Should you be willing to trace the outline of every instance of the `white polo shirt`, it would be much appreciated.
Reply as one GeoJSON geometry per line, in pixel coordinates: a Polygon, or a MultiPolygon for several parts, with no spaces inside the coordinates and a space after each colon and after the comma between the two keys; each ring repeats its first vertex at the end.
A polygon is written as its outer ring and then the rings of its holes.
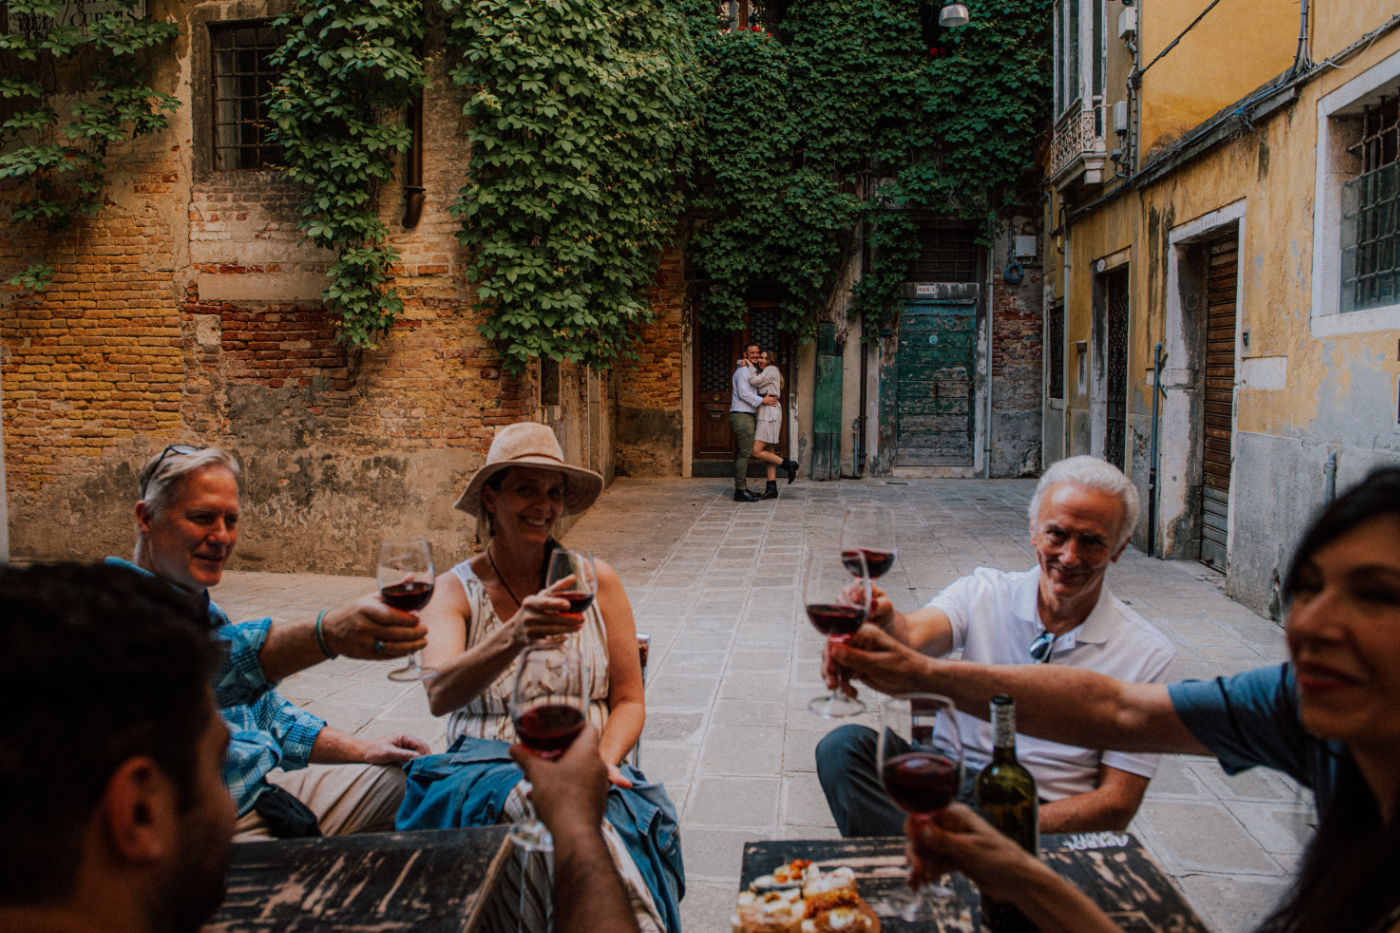
{"type": "MultiPolygon", "coordinates": [[[[964,661],[991,664],[1030,664],[1029,645],[1043,630],[1036,607],[1040,569],[1011,573],[984,567],[954,582],[926,605],[946,613],[952,623],[954,650],[961,649],[964,661]]],[[[1173,644],[1153,626],[1111,594],[1105,585],[1093,610],[1080,625],[1056,639],[1049,663],[1093,670],[1124,681],[1162,683],[1170,681],[1169,670],[1176,654],[1173,644]]],[[[1041,799],[1054,800],[1091,791],[1097,786],[1099,762],[1149,779],[1155,772],[1159,756],[1087,749],[1017,734],[1017,758],[1034,774],[1041,799]]],[[[980,769],[989,763],[994,742],[990,724],[960,711],[959,722],[968,769],[980,769]]]]}

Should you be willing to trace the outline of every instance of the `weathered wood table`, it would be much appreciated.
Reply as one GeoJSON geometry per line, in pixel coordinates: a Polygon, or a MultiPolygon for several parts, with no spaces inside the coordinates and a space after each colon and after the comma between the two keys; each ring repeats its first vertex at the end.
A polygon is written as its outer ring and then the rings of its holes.
{"type": "Polygon", "coordinates": [[[456,933],[515,928],[520,858],[501,827],[348,836],[235,844],[225,903],[203,928],[206,933],[309,933],[313,931],[414,931],[456,933]]]}
{"type": "MultiPolygon", "coordinates": [[[[1200,920],[1169,879],[1130,834],[1113,833],[1043,835],[1041,859],[1090,896],[1126,933],[1209,933],[1209,928],[1200,920]]],[[[858,889],[880,917],[883,933],[972,933],[986,929],[980,922],[980,895],[975,886],[958,872],[947,878],[956,895],[939,902],[943,913],[935,922],[912,924],[899,918],[888,897],[904,885],[904,841],[902,836],[840,840],[795,840],[750,842],[745,845],[739,891],[745,889],[753,880],[797,858],[810,859],[824,869],[847,865],[856,872],[858,889]]]]}

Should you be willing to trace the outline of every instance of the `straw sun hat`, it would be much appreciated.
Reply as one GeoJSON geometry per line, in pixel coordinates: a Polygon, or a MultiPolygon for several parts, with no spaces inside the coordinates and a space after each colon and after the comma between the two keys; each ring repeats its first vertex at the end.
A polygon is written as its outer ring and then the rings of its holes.
{"type": "Polygon", "coordinates": [[[491,478],[502,471],[517,466],[553,470],[565,475],[564,512],[577,515],[590,507],[601,493],[604,483],[602,476],[594,471],[568,464],[564,460],[562,450],[553,432],[548,426],[535,422],[519,422],[499,429],[488,451],[485,463],[476,472],[454,506],[458,509],[476,516],[481,504],[481,490],[491,478]]]}

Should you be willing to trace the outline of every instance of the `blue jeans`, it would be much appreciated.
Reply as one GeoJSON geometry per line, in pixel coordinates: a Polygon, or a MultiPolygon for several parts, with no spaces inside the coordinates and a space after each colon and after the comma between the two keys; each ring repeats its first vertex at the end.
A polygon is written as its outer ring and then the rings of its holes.
{"type": "MultiPolygon", "coordinates": [[[[831,812],[842,837],[902,835],[906,814],[891,803],[880,782],[877,767],[877,732],[866,726],[849,724],[838,727],[822,738],[815,751],[817,772],[831,812]]],[[[965,770],[958,800],[972,805],[977,771],[965,770]]],[[[900,754],[911,747],[901,739],[895,738],[900,754]]]]}

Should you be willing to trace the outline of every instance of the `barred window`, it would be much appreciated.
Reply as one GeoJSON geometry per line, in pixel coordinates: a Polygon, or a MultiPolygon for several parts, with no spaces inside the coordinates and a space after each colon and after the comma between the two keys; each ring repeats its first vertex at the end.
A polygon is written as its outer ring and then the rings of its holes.
{"type": "Polygon", "coordinates": [[[213,166],[215,170],[260,169],[276,166],[280,160],[280,148],[266,139],[270,125],[265,97],[281,73],[267,59],[284,42],[282,32],[267,21],[209,25],[212,56],[213,166]]]}
{"type": "Polygon", "coordinates": [[[1389,305],[1400,301],[1400,97],[1389,97],[1363,109],[1359,122],[1360,139],[1347,150],[1359,160],[1360,174],[1344,183],[1342,195],[1342,241],[1341,310],[1345,312],[1389,305]]]}

